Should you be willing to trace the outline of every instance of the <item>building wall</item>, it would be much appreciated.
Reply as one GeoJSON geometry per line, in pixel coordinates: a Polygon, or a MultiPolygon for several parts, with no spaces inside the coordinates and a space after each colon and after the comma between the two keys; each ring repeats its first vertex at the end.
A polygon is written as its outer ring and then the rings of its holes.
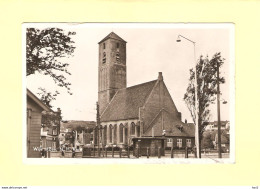
{"type": "Polygon", "coordinates": [[[155,124],[157,129],[155,132],[161,134],[163,129],[168,126],[171,125],[172,120],[174,120],[181,121],[176,107],[164,83],[162,80],[158,80],[157,84],[156,85],[150,95],[143,109],[142,110],[143,132],[145,133],[151,126],[155,124]],[[167,114],[164,112],[167,112],[168,116],[169,117],[165,116],[167,114]]]}
{"type": "MultiPolygon", "coordinates": [[[[173,146],[174,148],[178,148],[177,143],[177,139],[182,139],[182,148],[185,148],[187,144],[186,143],[186,139],[191,139],[191,147],[194,147],[195,143],[195,138],[193,137],[177,136],[173,136],[175,137],[166,137],[168,138],[172,139],[170,140],[173,141],[173,146]]],[[[167,147],[172,147],[172,143],[171,142],[167,142],[167,147]]]]}
{"type": "Polygon", "coordinates": [[[31,112],[27,114],[27,157],[30,158],[38,158],[40,157],[40,153],[39,151],[35,151],[34,152],[33,147],[40,147],[40,140],[41,126],[41,122],[42,114],[41,116],[42,109],[35,103],[29,98],[27,98],[27,111],[29,111],[31,112]]]}
{"type": "Polygon", "coordinates": [[[102,143],[105,145],[111,146],[112,145],[122,146],[128,144],[130,145],[132,143],[131,138],[136,137],[139,135],[137,134],[141,132],[139,131],[138,133],[138,129],[140,130],[139,120],[135,119],[130,119],[128,120],[122,120],[106,122],[102,122],[101,125],[102,129],[101,134],[103,137],[103,139],[107,139],[102,143]],[[123,130],[123,141],[120,141],[120,136],[122,133],[120,133],[120,128],[121,126],[123,130]],[[135,133],[133,136],[131,133],[131,128],[132,124],[134,125],[135,129],[135,133]],[[110,133],[109,129],[110,125],[112,128],[112,143],[110,140],[110,133]]]}

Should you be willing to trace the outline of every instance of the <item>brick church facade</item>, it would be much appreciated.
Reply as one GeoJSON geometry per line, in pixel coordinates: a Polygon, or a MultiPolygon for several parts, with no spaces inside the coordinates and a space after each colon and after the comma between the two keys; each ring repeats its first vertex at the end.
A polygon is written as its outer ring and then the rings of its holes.
{"type": "Polygon", "coordinates": [[[192,147],[194,144],[194,124],[183,123],[181,120],[181,114],[177,109],[171,96],[164,82],[162,73],[160,71],[157,80],[151,81],[130,87],[126,86],[127,79],[126,58],[126,41],[111,31],[111,33],[99,42],[99,57],[98,90],[98,101],[100,109],[101,130],[100,134],[101,138],[101,143],[106,146],[116,145],[120,147],[128,146],[133,143],[133,138],[140,138],[165,137],[165,146],[184,147],[192,147]]]}

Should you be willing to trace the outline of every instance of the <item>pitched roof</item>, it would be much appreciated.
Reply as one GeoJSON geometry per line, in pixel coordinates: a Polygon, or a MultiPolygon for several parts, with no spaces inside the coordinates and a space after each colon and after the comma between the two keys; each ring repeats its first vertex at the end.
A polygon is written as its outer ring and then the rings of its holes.
{"type": "MultiPolygon", "coordinates": [[[[211,122],[206,122],[203,124],[208,125],[212,125],[217,126],[218,125],[218,121],[215,121],[211,122]]],[[[221,121],[221,125],[224,126],[230,121],[221,121]]]]}
{"type": "Polygon", "coordinates": [[[122,41],[126,43],[126,41],[124,40],[116,34],[113,32],[112,32],[109,34],[103,39],[97,44],[99,44],[108,39],[114,39],[122,41]]]}
{"type": "Polygon", "coordinates": [[[184,123],[180,126],[182,126],[182,129],[178,128],[179,125],[174,125],[172,126],[172,130],[168,131],[166,129],[166,136],[180,136],[191,137],[195,137],[195,129],[194,125],[192,126],[184,123]]]}
{"type": "Polygon", "coordinates": [[[157,80],[155,80],[149,82],[122,89],[118,90],[118,91],[113,98],[104,111],[101,116],[101,121],[110,121],[121,120],[137,118],[139,117],[139,107],[142,107],[146,101],[147,98],[151,92],[157,80]]]}
{"type": "Polygon", "coordinates": [[[31,98],[32,100],[44,110],[50,112],[48,111],[53,112],[53,110],[46,105],[37,97],[28,89],[27,90],[27,97],[31,98]]]}
{"type": "MultiPolygon", "coordinates": [[[[172,121],[169,122],[172,124],[168,125],[164,125],[166,126],[164,129],[166,133],[165,136],[179,136],[194,137],[195,135],[195,125],[191,123],[183,123],[181,120],[175,119],[171,116],[169,112],[165,111],[164,112],[164,116],[168,117],[166,118],[172,121]]],[[[146,131],[144,131],[144,136],[149,136],[148,131],[149,131],[153,128],[151,126],[149,129],[148,127],[146,131]]]]}

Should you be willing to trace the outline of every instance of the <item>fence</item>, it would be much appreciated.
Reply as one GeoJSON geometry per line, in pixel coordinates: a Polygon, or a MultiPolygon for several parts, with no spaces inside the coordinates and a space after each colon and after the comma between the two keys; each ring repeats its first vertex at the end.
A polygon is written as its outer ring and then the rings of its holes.
{"type": "Polygon", "coordinates": [[[161,157],[174,158],[192,158],[196,157],[196,153],[193,152],[192,149],[188,148],[176,150],[176,149],[165,150],[164,148],[148,148],[150,147],[144,148],[138,148],[132,149],[128,147],[124,148],[114,147],[116,148],[99,148],[101,149],[90,147],[86,147],[88,148],[83,148],[82,155],[83,158],[135,158],[148,157],[146,158],[154,157],[163,158],[161,157]]]}
{"type": "Polygon", "coordinates": [[[192,151],[193,150],[189,148],[181,149],[176,149],[170,148],[172,149],[156,148],[149,148],[151,147],[143,148],[137,148],[133,149],[129,147],[124,148],[114,147],[104,148],[84,147],[82,151],[83,152],[76,152],[68,151],[64,151],[64,152],[63,156],[61,151],[53,152],[48,152],[47,156],[45,157],[50,158],[73,158],[73,154],[75,159],[76,158],[148,158],[152,157],[165,158],[196,158],[196,153],[192,151]]]}
{"type": "Polygon", "coordinates": [[[128,148],[111,147],[113,148],[96,148],[86,147],[88,148],[83,148],[82,155],[83,158],[122,158],[127,157],[125,158],[130,158],[130,150],[129,146],[128,148]]]}

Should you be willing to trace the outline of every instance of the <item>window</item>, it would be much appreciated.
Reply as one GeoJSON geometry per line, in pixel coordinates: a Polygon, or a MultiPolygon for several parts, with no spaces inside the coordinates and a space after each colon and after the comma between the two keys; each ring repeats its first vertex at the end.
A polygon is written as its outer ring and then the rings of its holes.
{"type": "Polygon", "coordinates": [[[117,142],[117,125],[114,125],[114,144],[118,143],[117,142]]]}
{"type": "Polygon", "coordinates": [[[109,128],[109,142],[112,143],[112,131],[113,133],[112,129],[112,125],[110,125],[109,128]]]}
{"type": "Polygon", "coordinates": [[[107,126],[104,126],[104,136],[103,136],[104,138],[103,143],[104,141],[104,145],[106,145],[107,139],[107,126]]]}
{"type": "Polygon", "coordinates": [[[172,139],[171,138],[167,138],[167,143],[172,143],[172,139]]]}
{"type": "Polygon", "coordinates": [[[191,147],[191,139],[186,139],[186,145],[187,147],[191,147]]]}
{"type": "Polygon", "coordinates": [[[177,147],[181,148],[182,146],[182,139],[177,139],[177,147]]]}
{"type": "Polygon", "coordinates": [[[103,63],[106,63],[106,54],[107,53],[103,52],[103,60],[102,58],[103,63]]]}
{"type": "Polygon", "coordinates": [[[135,124],[133,123],[131,123],[131,135],[135,135],[135,124]]]}
{"type": "Polygon", "coordinates": [[[56,150],[56,142],[53,142],[52,145],[52,150],[56,150]]]}
{"type": "Polygon", "coordinates": [[[117,48],[119,48],[119,43],[117,43],[117,48]]]}
{"type": "Polygon", "coordinates": [[[126,140],[125,140],[127,143],[128,135],[128,129],[129,128],[125,127],[125,136],[126,140]]]}
{"type": "Polygon", "coordinates": [[[122,144],[123,140],[123,126],[124,125],[120,124],[119,129],[120,141],[122,144]]]}
{"type": "Polygon", "coordinates": [[[57,127],[53,127],[52,133],[53,132],[52,134],[55,135],[59,134],[58,133],[57,127]]]}
{"type": "Polygon", "coordinates": [[[40,138],[40,148],[43,148],[43,142],[40,138]]]}
{"type": "Polygon", "coordinates": [[[118,51],[116,54],[116,61],[119,61],[120,59],[120,55],[118,51]]]}
{"type": "Polygon", "coordinates": [[[105,43],[103,43],[103,49],[107,48],[106,47],[105,43]]]}

